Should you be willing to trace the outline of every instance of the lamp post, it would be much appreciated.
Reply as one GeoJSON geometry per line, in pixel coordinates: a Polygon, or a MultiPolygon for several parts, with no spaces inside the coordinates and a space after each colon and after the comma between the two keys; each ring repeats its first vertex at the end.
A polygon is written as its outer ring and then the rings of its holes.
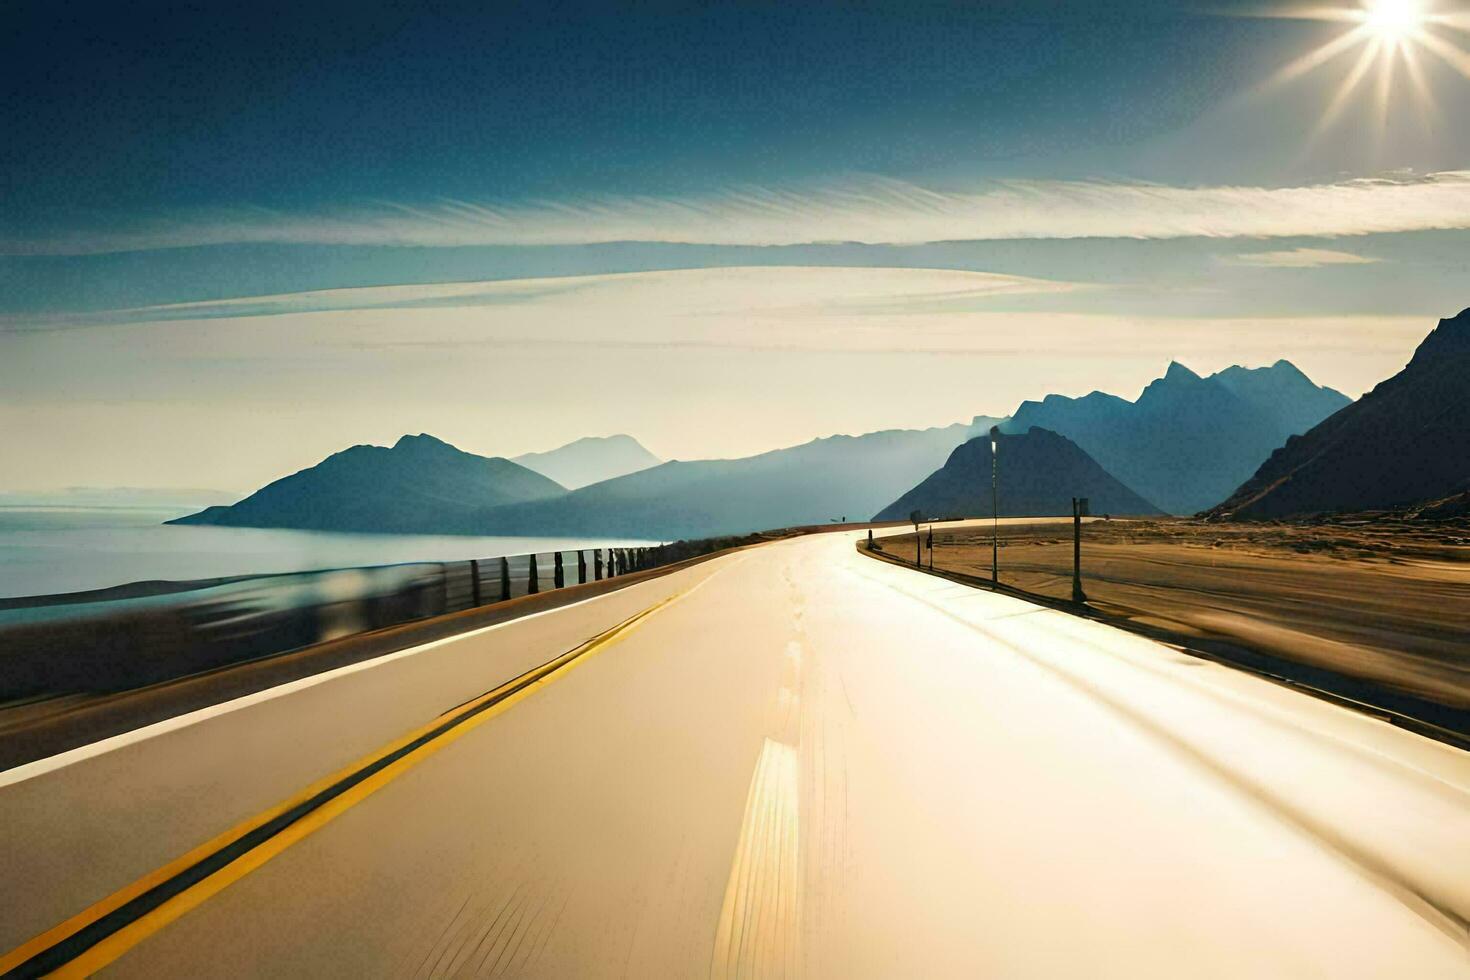
{"type": "Polygon", "coordinates": [[[1074,540],[1074,564],[1072,590],[1072,602],[1077,603],[1085,603],[1087,598],[1082,588],[1080,574],[1080,539],[1081,519],[1090,515],[1090,505],[1089,498],[1074,498],[1072,500],[1073,506],[1074,540]]]}
{"type": "Polygon", "coordinates": [[[992,584],[998,584],[998,449],[999,431],[998,426],[992,426],[990,430],[992,453],[992,493],[993,515],[992,553],[992,584]]]}

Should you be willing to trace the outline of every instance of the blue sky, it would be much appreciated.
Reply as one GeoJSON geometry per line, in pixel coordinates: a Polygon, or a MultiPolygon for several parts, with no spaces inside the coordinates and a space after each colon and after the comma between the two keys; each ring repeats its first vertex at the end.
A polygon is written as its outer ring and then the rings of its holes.
{"type": "Polygon", "coordinates": [[[1291,3],[1055,1],[994,3],[653,5],[492,4],[6,5],[0,46],[6,89],[0,113],[0,422],[22,439],[0,468],[0,488],[89,483],[245,488],[348,444],[427,428],[485,452],[512,454],[603,431],[629,430],[665,456],[736,455],[834,432],[1007,412],[1019,398],[1100,388],[1131,396],[1174,356],[1202,370],[1289,356],[1320,380],[1356,394],[1398,368],[1434,321],[1470,304],[1470,61],[1470,8],[1448,0],[1427,6],[1433,37],[1370,58],[1367,38],[1296,74],[1282,71],[1356,23],[1297,18],[1291,3]],[[639,396],[620,406],[574,392],[593,383],[636,320],[640,301],[684,311],[638,343],[639,396]],[[464,368],[505,399],[452,396],[409,344],[425,330],[452,333],[464,368]],[[793,297],[782,343],[767,337],[711,364],[708,339],[725,345],[742,308],[730,282],[750,290],[749,321],[778,330],[763,293],[793,297]],[[386,310],[352,288],[552,278],[581,284],[444,298],[443,290],[397,295],[386,310]],[[563,381],[557,407],[504,426],[529,374],[563,381]],[[1047,283],[984,290],[956,306],[954,281],[926,278],[929,269],[1047,283]],[[848,268],[866,268],[892,295],[852,313],[848,268]],[[892,402],[852,395],[853,370],[884,378],[892,402]],[[169,310],[132,308],[326,291],[316,296],[169,310]],[[749,377],[769,377],[769,410],[750,411],[749,377]],[[578,325],[554,344],[535,341],[547,322],[578,325]],[[697,392],[658,381],[698,369],[697,392]],[[211,432],[233,449],[199,455],[211,432]]]}
{"type": "Polygon", "coordinates": [[[1010,172],[1009,160],[1064,155],[1083,168],[1102,161],[1107,147],[1178,128],[1268,63],[1260,27],[1246,21],[1182,14],[1179,3],[1078,2],[963,4],[747,4],[696,10],[673,5],[435,4],[420,12],[401,4],[179,5],[11,4],[4,55],[16,87],[0,118],[11,138],[3,159],[16,215],[29,228],[53,225],[57,208],[102,209],[124,218],[163,207],[297,207],[371,199],[564,197],[591,194],[674,194],[855,172],[938,177],[1010,172]]]}

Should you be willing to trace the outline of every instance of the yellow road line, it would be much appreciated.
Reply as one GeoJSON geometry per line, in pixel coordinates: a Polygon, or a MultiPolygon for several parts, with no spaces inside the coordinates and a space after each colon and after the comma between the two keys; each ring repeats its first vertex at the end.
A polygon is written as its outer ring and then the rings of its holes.
{"type": "Polygon", "coordinates": [[[749,976],[766,977],[797,976],[800,972],[801,885],[799,763],[796,747],[767,737],[752,775],[738,843],[732,859],[708,974],[714,980],[749,976]]]}
{"type": "Polygon", "coordinates": [[[160,904],[58,967],[51,975],[62,977],[86,976],[117,959],[130,948],[340,815],[436,752],[540,689],[587,657],[619,641],[649,617],[693,591],[693,587],[659,601],[572,650],[456,708],[301,791],[297,795],[223,833],[0,957],[0,973],[8,972],[53,947],[275,819],[304,804],[324,791],[449,724],[454,725],[316,808],[223,867],[160,904]]]}

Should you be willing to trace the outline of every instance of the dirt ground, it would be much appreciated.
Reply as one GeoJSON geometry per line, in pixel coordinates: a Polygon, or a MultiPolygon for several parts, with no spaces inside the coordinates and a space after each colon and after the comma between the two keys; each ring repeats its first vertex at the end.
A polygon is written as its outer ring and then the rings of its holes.
{"type": "MultiPolygon", "coordinates": [[[[1094,521],[1083,528],[1082,576],[1089,604],[1104,618],[1182,646],[1215,643],[1303,667],[1308,684],[1342,677],[1341,694],[1358,699],[1379,689],[1450,708],[1452,717],[1470,709],[1470,520],[1429,525],[1382,520],[1325,524],[1214,524],[1185,520],[1131,521],[1094,521]]],[[[1071,598],[1072,528],[1065,524],[1001,528],[999,567],[1003,584],[1060,599],[1071,598]]],[[[990,530],[934,530],[933,566],[987,579],[991,573],[990,530]]],[[[886,541],[888,553],[912,561],[913,536],[886,541]]]]}

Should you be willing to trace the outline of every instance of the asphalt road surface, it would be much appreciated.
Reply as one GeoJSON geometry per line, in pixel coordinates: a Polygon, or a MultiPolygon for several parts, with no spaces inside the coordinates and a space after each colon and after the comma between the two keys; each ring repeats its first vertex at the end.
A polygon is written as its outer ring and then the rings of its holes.
{"type": "Polygon", "coordinates": [[[49,969],[130,977],[1277,977],[1470,977],[1470,755],[1313,698],[1113,629],[864,558],[846,533],[764,545],[581,603],[328,673],[0,774],[0,966],[23,975],[49,969]]]}

